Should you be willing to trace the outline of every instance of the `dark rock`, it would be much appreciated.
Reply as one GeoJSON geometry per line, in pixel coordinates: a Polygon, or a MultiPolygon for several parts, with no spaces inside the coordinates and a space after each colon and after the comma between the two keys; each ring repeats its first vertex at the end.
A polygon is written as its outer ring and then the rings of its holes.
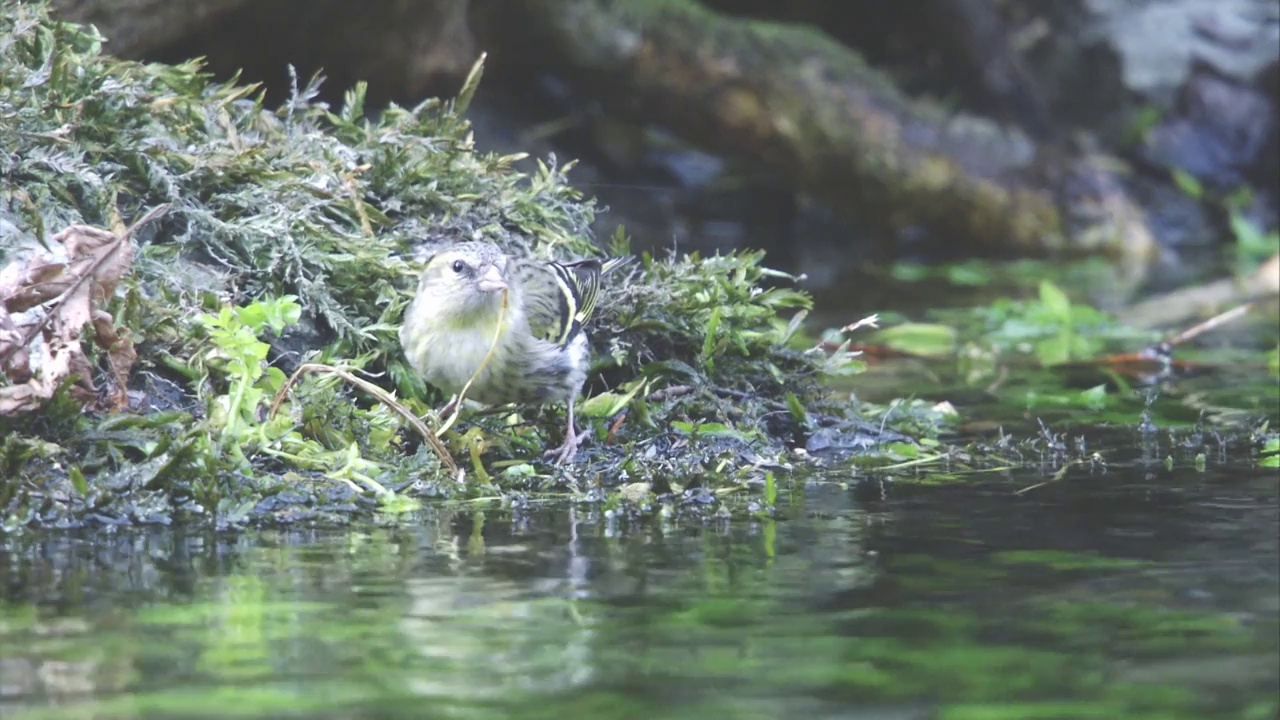
{"type": "MultiPolygon", "coordinates": [[[[1259,89],[1239,83],[1221,75],[1206,66],[1200,66],[1184,88],[1178,110],[1153,130],[1144,153],[1145,159],[1161,167],[1185,171],[1215,190],[1228,191],[1244,183],[1261,168],[1263,149],[1274,135],[1276,119],[1274,106],[1259,89]]],[[[1274,157],[1265,162],[1268,168],[1275,167],[1274,157]]]]}
{"type": "Polygon", "coordinates": [[[276,513],[289,509],[309,504],[311,501],[308,495],[300,492],[287,490],[262,499],[253,509],[252,514],[257,515],[276,513]]]}

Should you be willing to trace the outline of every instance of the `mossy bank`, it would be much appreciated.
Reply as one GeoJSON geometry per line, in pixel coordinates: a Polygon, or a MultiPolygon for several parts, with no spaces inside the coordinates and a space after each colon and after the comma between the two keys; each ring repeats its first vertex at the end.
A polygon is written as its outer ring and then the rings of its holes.
{"type": "MultiPolygon", "coordinates": [[[[95,393],[119,402],[96,402],[64,388],[36,411],[0,416],[0,518],[9,529],[54,524],[164,522],[185,518],[230,523],[256,519],[348,519],[356,509],[394,511],[435,495],[461,499],[569,494],[611,502],[680,490],[702,508],[734,488],[762,498],[807,424],[836,421],[821,411],[820,373],[853,370],[849,355],[796,348],[794,335],[809,299],[753,252],[713,258],[643,258],[626,277],[614,277],[594,328],[595,364],[581,410],[593,439],[578,463],[559,471],[540,460],[563,410],[522,408],[469,415],[443,439],[463,472],[445,472],[437,455],[402,429],[402,418],[332,374],[304,375],[275,414],[268,407],[287,375],[303,363],[329,363],[379,384],[420,416],[445,400],[409,372],[394,338],[413,286],[416,250],[428,244],[478,238],[545,256],[566,258],[627,251],[624,232],[601,244],[590,233],[594,210],[551,159],[532,177],[512,170],[514,158],[476,152],[463,111],[473,84],[452,101],[429,100],[415,107],[366,108],[361,86],[348,91],[341,109],[316,101],[318,79],[300,80],[282,108],[266,108],[259,87],[212,81],[195,62],[177,66],[124,62],[103,54],[103,39],[91,28],[57,22],[38,4],[8,4],[0,12],[0,243],[0,265],[60,251],[48,238],[77,223],[117,232],[160,204],[169,210],[130,237],[131,263],[117,289],[100,304],[138,353],[119,388],[90,326],[82,337],[95,393]]],[[[13,316],[33,328],[48,306],[13,316]]]]}

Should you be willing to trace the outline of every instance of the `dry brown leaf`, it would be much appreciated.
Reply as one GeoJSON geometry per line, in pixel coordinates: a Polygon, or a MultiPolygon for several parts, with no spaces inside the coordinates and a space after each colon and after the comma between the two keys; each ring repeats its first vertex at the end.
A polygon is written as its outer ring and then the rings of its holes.
{"type": "Polygon", "coordinates": [[[62,379],[68,376],[70,371],[70,354],[66,352],[56,353],[52,352],[48,343],[41,343],[36,350],[41,371],[33,375],[27,382],[9,387],[0,388],[0,415],[10,415],[38,409],[45,401],[52,397],[62,379]]]}
{"type": "Polygon", "coordinates": [[[127,329],[117,330],[111,315],[101,310],[95,310],[93,317],[96,344],[107,351],[107,358],[117,390],[113,397],[114,409],[124,409],[127,405],[125,394],[129,372],[138,357],[133,342],[127,329]]]}
{"type": "Polygon", "coordinates": [[[29,354],[26,347],[22,345],[23,333],[8,311],[0,303],[0,357],[8,357],[9,361],[1,367],[10,380],[15,383],[26,382],[31,376],[29,354]]]}
{"type": "Polygon", "coordinates": [[[63,262],[46,256],[0,268],[0,367],[16,384],[0,389],[0,415],[33,411],[50,399],[64,381],[75,380],[69,391],[74,398],[86,404],[100,404],[92,379],[92,367],[79,339],[86,326],[92,328],[94,343],[106,351],[115,387],[108,406],[117,410],[127,406],[126,387],[128,375],[137,357],[130,333],[117,329],[113,316],[101,307],[112,295],[131,263],[132,249],[129,238],[137,228],[168,210],[161,205],[119,235],[101,229],[80,225],[70,226],[52,238],[66,248],[67,260],[63,262]],[[9,313],[26,311],[47,304],[43,318],[23,325],[16,323],[9,313]],[[33,348],[37,363],[31,363],[33,348]],[[44,341],[34,344],[37,335],[44,341]]]}
{"type": "Polygon", "coordinates": [[[0,272],[0,305],[12,312],[23,312],[53,299],[66,290],[68,283],[60,280],[66,269],[66,264],[46,257],[27,263],[16,261],[0,272]]]}

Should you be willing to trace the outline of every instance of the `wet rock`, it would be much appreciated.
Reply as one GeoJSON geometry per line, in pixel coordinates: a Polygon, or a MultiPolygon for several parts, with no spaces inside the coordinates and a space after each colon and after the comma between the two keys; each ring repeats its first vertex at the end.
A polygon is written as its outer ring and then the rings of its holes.
{"type": "Polygon", "coordinates": [[[709,488],[701,487],[686,489],[682,495],[682,505],[697,505],[706,506],[716,504],[718,501],[715,495],[709,488]]]}
{"type": "Polygon", "coordinates": [[[870,450],[889,442],[915,442],[911,437],[868,423],[843,423],[836,426],[819,429],[812,433],[806,442],[805,449],[809,454],[838,453],[846,453],[870,450]]]}
{"type": "Polygon", "coordinates": [[[1228,191],[1265,172],[1274,172],[1274,158],[1264,159],[1263,150],[1274,134],[1276,119],[1274,106],[1260,90],[1222,75],[1205,65],[1201,65],[1190,78],[1183,89],[1177,112],[1153,129],[1144,152],[1145,159],[1159,166],[1185,171],[1215,190],[1228,191]]]}
{"type": "Polygon", "coordinates": [[[310,504],[313,499],[307,494],[296,491],[287,490],[271,496],[264,498],[254,506],[252,514],[257,515],[272,514],[310,504]]]}
{"type": "Polygon", "coordinates": [[[1226,80],[1245,86],[1255,86],[1266,75],[1268,66],[1275,62],[1280,39],[1280,6],[1269,0],[1064,0],[1052,4],[1030,0],[1015,0],[1004,7],[1017,28],[1033,71],[1046,87],[1055,120],[1102,130],[1118,141],[1133,130],[1133,119],[1144,107],[1165,111],[1175,106],[1184,88],[1200,68],[1207,68],[1226,80]]]}
{"type": "Polygon", "coordinates": [[[1130,0],[1126,2],[1111,0],[1086,0],[1085,6],[1094,16],[1101,35],[1120,58],[1119,66],[1126,89],[1157,101],[1171,102],[1193,74],[1197,63],[1202,63],[1227,78],[1250,85],[1275,57],[1280,40],[1280,6],[1264,0],[1130,0]]]}

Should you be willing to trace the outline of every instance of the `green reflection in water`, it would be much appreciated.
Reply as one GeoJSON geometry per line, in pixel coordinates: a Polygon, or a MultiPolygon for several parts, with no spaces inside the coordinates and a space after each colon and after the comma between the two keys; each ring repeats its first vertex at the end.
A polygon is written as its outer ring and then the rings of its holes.
{"type": "MultiPolygon", "coordinates": [[[[1,577],[9,578],[0,612],[0,712],[7,718],[259,717],[626,718],[716,718],[857,717],[982,719],[1274,717],[1280,668],[1273,543],[1265,534],[1275,519],[1224,526],[1215,556],[1201,561],[1204,537],[1119,544],[1102,534],[1083,547],[1017,547],[1031,536],[1050,541],[1064,512],[1022,519],[1034,532],[1010,527],[1011,502],[1024,514],[1049,510],[1003,492],[901,486],[876,502],[856,502],[848,492],[815,491],[778,523],[717,525],[669,523],[621,529],[602,516],[578,520],[574,511],[476,515],[442,512],[423,515],[413,525],[347,533],[268,532],[232,538],[185,538],[171,532],[145,536],[6,542],[1,577]],[[1226,582],[1214,573],[1228,560],[1226,582]]],[[[1162,530],[1213,527],[1207,504],[1195,503],[1137,516],[1123,514],[1123,502],[1089,505],[1087,516],[1136,537],[1162,530]]],[[[1246,481],[1240,491],[1267,492],[1246,481]]]]}

